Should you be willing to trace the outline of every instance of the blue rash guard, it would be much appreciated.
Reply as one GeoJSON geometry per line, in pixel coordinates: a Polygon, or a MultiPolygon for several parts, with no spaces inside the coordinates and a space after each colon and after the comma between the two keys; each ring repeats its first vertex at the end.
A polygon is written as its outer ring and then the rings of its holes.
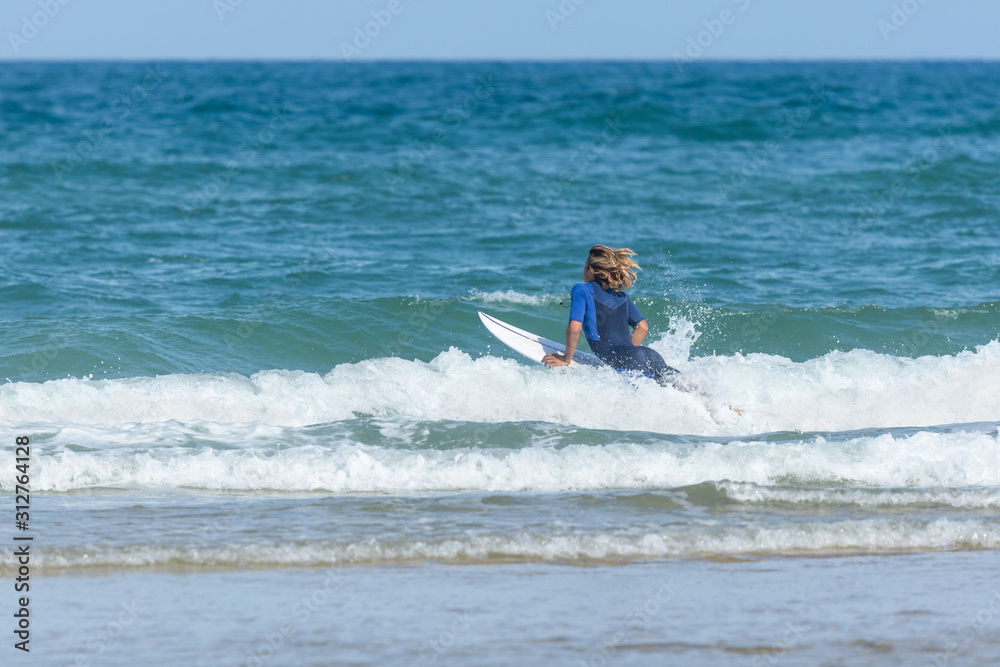
{"type": "Polygon", "coordinates": [[[578,283],[572,287],[571,296],[570,321],[580,322],[591,349],[598,358],[619,370],[632,371],[649,374],[661,384],[667,384],[678,371],[667,365],[660,355],[649,347],[632,345],[630,327],[636,327],[644,318],[625,292],[602,288],[595,283],[578,283]]]}

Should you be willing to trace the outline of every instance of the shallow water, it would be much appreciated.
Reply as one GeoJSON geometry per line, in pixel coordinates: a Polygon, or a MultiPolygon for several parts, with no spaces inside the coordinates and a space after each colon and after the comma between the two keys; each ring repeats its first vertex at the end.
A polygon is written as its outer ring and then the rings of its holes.
{"type": "Polygon", "coordinates": [[[699,665],[879,665],[992,664],[1000,644],[1000,589],[983,584],[1000,578],[995,553],[981,551],[906,555],[867,554],[844,558],[772,558],[731,561],[677,559],[579,567],[549,563],[456,566],[432,562],[417,567],[252,569],[200,572],[131,572],[112,577],[79,574],[42,578],[38,603],[47,611],[38,622],[38,640],[55,665],[90,659],[101,664],[296,665],[564,664],[607,665],[686,664],[699,665]]]}

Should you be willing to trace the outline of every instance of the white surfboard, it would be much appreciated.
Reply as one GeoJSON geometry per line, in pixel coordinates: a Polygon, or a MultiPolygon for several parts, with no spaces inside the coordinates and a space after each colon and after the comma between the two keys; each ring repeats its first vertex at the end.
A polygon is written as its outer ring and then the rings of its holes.
{"type": "MultiPolygon", "coordinates": [[[[542,363],[542,358],[548,353],[561,354],[565,353],[565,346],[560,343],[544,338],[518,328],[478,311],[479,316],[488,330],[502,342],[515,351],[538,363],[542,363]]],[[[592,354],[583,352],[578,349],[574,353],[572,362],[591,366],[605,366],[604,362],[592,354]]]]}
{"type": "MultiPolygon", "coordinates": [[[[493,335],[513,350],[538,363],[542,363],[542,358],[549,353],[563,354],[566,348],[563,344],[541,337],[499,320],[480,311],[477,311],[482,322],[493,335]]],[[[591,354],[575,350],[572,362],[590,366],[607,366],[599,358],[591,354]]],[[[620,370],[618,372],[634,377],[652,378],[647,374],[638,374],[620,370]]],[[[726,407],[742,417],[745,411],[726,404],[726,407]]],[[[713,416],[715,422],[721,425],[721,421],[713,416]]],[[[682,391],[692,391],[684,387],[682,391]]]]}

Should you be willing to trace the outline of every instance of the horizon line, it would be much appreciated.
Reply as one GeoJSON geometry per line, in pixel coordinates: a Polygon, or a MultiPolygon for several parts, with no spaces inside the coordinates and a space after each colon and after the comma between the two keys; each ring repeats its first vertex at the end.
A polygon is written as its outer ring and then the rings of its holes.
{"type": "MultiPolygon", "coordinates": [[[[336,63],[348,65],[363,64],[408,63],[460,64],[465,63],[533,64],[562,63],[614,63],[673,64],[676,60],[672,57],[644,58],[620,57],[598,58],[579,57],[561,58],[483,57],[460,58],[412,57],[364,58],[352,60],[329,57],[278,58],[274,57],[185,57],[181,56],[149,57],[9,58],[0,56],[0,62],[7,64],[14,63],[39,64],[161,62],[208,63],[336,63]]],[[[812,58],[770,57],[700,58],[684,63],[688,66],[703,64],[749,64],[780,63],[784,64],[863,63],[1000,63],[1000,57],[974,57],[930,56],[908,57],[880,57],[827,56],[812,58]]]]}

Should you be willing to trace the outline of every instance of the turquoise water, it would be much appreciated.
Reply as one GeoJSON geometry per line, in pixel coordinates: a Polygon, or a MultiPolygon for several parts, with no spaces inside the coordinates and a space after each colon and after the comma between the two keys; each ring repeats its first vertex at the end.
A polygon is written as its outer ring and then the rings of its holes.
{"type": "Polygon", "coordinates": [[[565,314],[558,304],[578,277],[582,254],[595,242],[635,247],[645,270],[634,291],[657,337],[678,316],[698,324],[694,355],[764,352],[802,361],[835,350],[867,349],[899,356],[954,354],[996,339],[998,242],[995,226],[1000,159],[997,67],[985,64],[710,65],[677,73],[672,65],[552,64],[215,65],[159,64],[10,65],[1,73],[3,145],[0,149],[5,261],[2,376],[35,382],[99,371],[101,377],[294,369],[325,373],[338,364],[383,356],[385,340],[436,314],[400,356],[428,361],[451,344],[477,355],[486,347],[474,310],[492,302],[475,297],[513,291],[523,321],[558,333],[565,314]],[[33,355],[58,335],[59,355],[40,368],[33,355]]]}
{"type": "MultiPolygon", "coordinates": [[[[680,73],[671,63],[458,64],[178,63],[7,64],[0,72],[0,297],[0,446],[13,458],[15,436],[30,435],[34,526],[43,542],[32,566],[49,583],[89,574],[151,595],[161,576],[255,575],[280,592],[287,569],[356,566],[410,580],[410,596],[448,605],[418,583],[424,568],[472,565],[481,585],[529,587],[515,568],[573,565],[580,586],[591,567],[605,576],[660,564],[680,577],[717,560],[746,559],[792,573],[818,555],[893,561],[901,551],[936,558],[962,582],[971,576],[954,551],[1000,549],[1000,295],[1000,106],[1000,66],[984,63],[693,64],[680,73]],[[515,356],[480,326],[478,309],[549,338],[561,338],[586,250],[594,243],[633,247],[643,268],[631,295],[650,323],[649,343],[684,374],[690,393],[584,368],[550,371],[515,356]]],[[[569,621],[545,661],[589,660],[593,626],[569,621]]],[[[812,651],[874,639],[847,623],[802,646],[812,651]]],[[[300,665],[340,659],[332,640],[295,648],[300,665]]],[[[748,661],[779,640],[756,630],[734,640],[748,661]]],[[[352,646],[341,658],[373,665],[402,651],[352,646]]],[[[409,616],[414,638],[436,634],[446,612],[409,616]]],[[[81,648],[48,629],[49,647],[67,664],[81,648]]],[[[966,655],[995,657],[996,630],[986,628],[966,655]]],[[[733,612],[736,625],[776,600],[750,596],[733,612]]],[[[708,639],[683,651],[695,663],[723,659],[708,639]]],[[[643,639],[658,658],[682,650],[661,636],[643,639]]],[[[912,637],[886,631],[877,641],[899,651],[912,637]]],[[[235,642],[230,664],[245,664],[248,637],[235,642]]],[[[713,607],[685,611],[693,623],[712,622],[713,607]]],[[[209,633],[214,665],[229,645],[209,633]]],[[[941,630],[924,652],[944,651],[948,632],[941,630]]],[[[163,625],[168,637],[186,632],[183,620],[163,625]]],[[[929,580],[922,564],[912,571],[917,586],[929,580]]],[[[226,585],[210,579],[210,595],[223,596],[226,585]]],[[[108,651],[109,665],[136,655],[108,651]]],[[[134,637],[132,652],[157,646],[134,637]]],[[[830,605],[847,619],[852,603],[830,605]]]]}

